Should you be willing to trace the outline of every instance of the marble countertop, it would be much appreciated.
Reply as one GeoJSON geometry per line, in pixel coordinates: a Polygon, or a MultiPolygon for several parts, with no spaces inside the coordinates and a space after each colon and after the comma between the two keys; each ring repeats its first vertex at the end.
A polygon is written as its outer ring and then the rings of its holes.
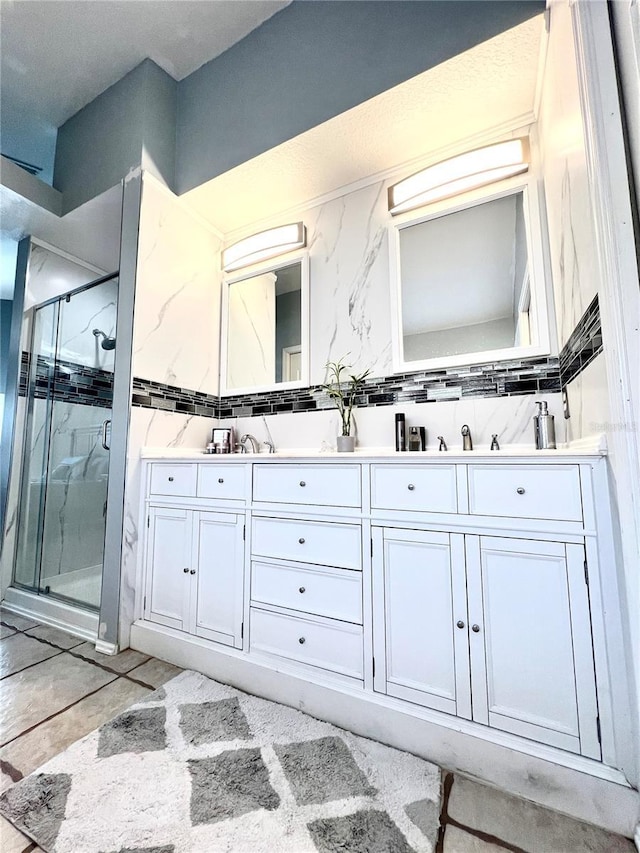
{"type": "Polygon", "coordinates": [[[276,463],[291,460],[323,461],[328,460],[346,463],[350,461],[371,461],[386,459],[405,463],[434,462],[467,462],[475,460],[492,461],[506,458],[523,461],[581,458],[606,455],[606,447],[602,437],[596,436],[586,440],[562,446],[555,450],[536,450],[529,445],[515,445],[493,452],[487,446],[464,452],[459,445],[445,452],[430,450],[419,452],[398,452],[391,448],[361,447],[350,453],[341,453],[331,450],[319,450],[311,448],[299,448],[281,449],[274,453],[207,454],[202,448],[162,448],[144,447],[141,452],[142,459],[165,459],[216,463],[251,462],[255,461],[276,463]]]}

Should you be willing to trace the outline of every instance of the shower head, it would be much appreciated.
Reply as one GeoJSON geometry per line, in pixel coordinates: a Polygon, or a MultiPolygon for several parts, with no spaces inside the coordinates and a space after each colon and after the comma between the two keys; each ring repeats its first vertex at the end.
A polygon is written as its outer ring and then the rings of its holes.
{"type": "Polygon", "coordinates": [[[100,344],[103,349],[109,351],[114,350],[116,345],[116,338],[107,336],[106,333],[96,328],[93,330],[93,334],[97,339],[100,335],[103,338],[100,344]]]}

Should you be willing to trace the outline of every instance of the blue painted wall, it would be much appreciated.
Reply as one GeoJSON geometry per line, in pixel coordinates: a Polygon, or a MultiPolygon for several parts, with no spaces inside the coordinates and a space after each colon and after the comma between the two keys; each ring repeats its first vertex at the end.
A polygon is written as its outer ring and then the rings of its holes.
{"type": "Polygon", "coordinates": [[[150,60],[146,60],[101,94],[59,128],[54,171],[54,187],[63,193],[64,212],[71,210],[115,185],[131,170],[142,165],[170,187],[174,187],[176,99],[177,82],[150,60]]]}
{"type": "Polygon", "coordinates": [[[412,77],[543,11],[545,3],[525,0],[470,0],[431,0],[420,2],[400,0],[365,0],[346,2],[319,0],[298,0],[264,23],[237,44],[183,80],[178,89],[176,188],[180,194],[412,77]]]}

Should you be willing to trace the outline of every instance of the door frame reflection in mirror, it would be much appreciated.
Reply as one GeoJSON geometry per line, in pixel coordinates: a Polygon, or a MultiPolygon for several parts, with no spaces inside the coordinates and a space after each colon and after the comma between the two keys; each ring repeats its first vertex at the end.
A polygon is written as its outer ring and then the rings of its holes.
{"type": "Polygon", "coordinates": [[[547,238],[542,226],[541,200],[536,176],[530,172],[527,176],[518,176],[396,216],[388,226],[389,236],[390,279],[393,372],[398,374],[446,367],[477,364],[557,354],[557,347],[552,351],[551,341],[555,340],[550,273],[546,260],[548,254],[545,248],[547,238]],[[524,221],[527,250],[527,266],[524,286],[529,288],[531,334],[536,342],[533,344],[426,358],[418,360],[405,360],[404,348],[400,236],[404,229],[522,192],[524,221]]]}
{"type": "Polygon", "coordinates": [[[227,275],[222,278],[221,301],[220,370],[220,395],[226,397],[239,395],[308,387],[309,379],[309,250],[300,250],[281,257],[235,271],[233,275],[227,275]],[[238,387],[229,387],[227,379],[228,367],[229,321],[229,296],[230,288],[233,284],[300,264],[301,292],[301,374],[300,380],[276,382],[258,385],[238,387]]]}

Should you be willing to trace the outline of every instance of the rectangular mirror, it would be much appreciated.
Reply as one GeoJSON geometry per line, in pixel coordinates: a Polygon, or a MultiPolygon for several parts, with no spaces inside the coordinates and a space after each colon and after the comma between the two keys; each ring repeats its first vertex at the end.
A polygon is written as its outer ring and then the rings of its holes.
{"type": "Polygon", "coordinates": [[[527,187],[521,186],[496,196],[476,198],[473,202],[442,205],[431,215],[398,223],[395,229],[395,252],[393,256],[396,286],[394,300],[396,312],[395,349],[396,370],[406,370],[505,359],[548,352],[548,330],[546,326],[546,303],[539,247],[532,249],[531,222],[527,187]]]}
{"type": "Polygon", "coordinates": [[[308,385],[308,257],[306,253],[285,263],[252,269],[251,273],[225,280],[223,284],[223,293],[221,373],[221,393],[226,395],[308,385]]]}

